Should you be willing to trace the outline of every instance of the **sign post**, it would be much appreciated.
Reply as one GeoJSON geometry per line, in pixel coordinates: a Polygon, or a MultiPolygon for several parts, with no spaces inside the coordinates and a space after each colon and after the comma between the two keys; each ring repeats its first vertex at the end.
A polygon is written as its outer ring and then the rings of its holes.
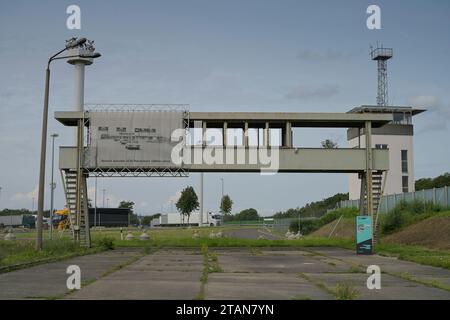
{"type": "Polygon", "coordinates": [[[372,220],[371,216],[357,216],[356,219],[356,250],[357,254],[363,254],[368,255],[373,254],[372,229],[372,220]]]}

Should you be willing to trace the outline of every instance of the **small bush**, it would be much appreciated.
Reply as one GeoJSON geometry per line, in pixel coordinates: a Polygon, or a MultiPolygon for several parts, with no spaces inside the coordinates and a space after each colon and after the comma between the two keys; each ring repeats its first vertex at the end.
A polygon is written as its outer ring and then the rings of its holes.
{"type": "Polygon", "coordinates": [[[335,288],[334,292],[337,300],[352,300],[356,299],[359,295],[359,291],[348,283],[338,283],[335,288]]]}
{"type": "Polygon", "coordinates": [[[97,240],[96,246],[109,250],[113,250],[115,246],[114,241],[114,239],[110,237],[104,237],[97,240]]]}

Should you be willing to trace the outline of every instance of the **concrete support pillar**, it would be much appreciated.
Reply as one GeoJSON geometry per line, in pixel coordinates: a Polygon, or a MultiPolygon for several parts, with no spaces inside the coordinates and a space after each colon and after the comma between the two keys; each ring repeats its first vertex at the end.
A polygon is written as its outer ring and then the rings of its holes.
{"type": "Polygon", "coordinates": [[[373,200],[372,179],[372,165],[373,161],[372,150],[372,138],[371,134],[372,128],[370,121],[365,121],[365,134],[366,166],[366,180],[367,202],[367,215],[373,216],[373,200]]]}
{"type": "Polygon", "coordinates": [[[286,122],[285,133],[285,140],[284,138],[285,143],[285,147],[290,148],[294,147],[293,146],[292,137],[292,133],[291,122],[286,122]]]}
{"type": "Polygon", "coordinates": [[[206,138],[207,124],[204,120],[202,123],[202,146],[206,146],[207,144],[206,138]]]}
{"type": "Polygon", "coordinates": [[[246,122],[244,123],[243,138],[243,143],[244,147],[248,147],[249,145],[249,141],[248,128],[249,130],[248,126],[248,122],[246,122]]]}
{"type": "Polygon", "coordinates": [[[223,125],[223,146],[226,147],[227,145],[227,122],[224,122],[223,125]]]}
{"type": "Polygon", "coordinates": [[[85,68],[85,63],[83,62],[78,62],[74,64],[75,70],[75,105],[74,107],[75,111],[84,111],[84,90],[85,68]]]}
{"type": "Polygon", "coordinates": [[[268,146],[270,145],[269,126],[269,122],[266,122],[265,125],[263,139],[263,146],[267,147],[268,146]]]}
{"type": "Polygon", "coordinates": [[[203,213],[204,209],[203,204],[203,186],[204,174],[205,173],[201,172],[200,177],[200,218],[199,223],[201,228],[203,225],[203,213]]]}

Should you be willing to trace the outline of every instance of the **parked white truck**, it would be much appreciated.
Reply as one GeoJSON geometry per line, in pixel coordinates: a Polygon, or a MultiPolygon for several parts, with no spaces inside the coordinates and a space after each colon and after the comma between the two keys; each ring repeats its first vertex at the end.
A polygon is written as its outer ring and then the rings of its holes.
{"type": "MultiPolygon", "coordinates": [[[[181,225],[187,226],[188,224],[187,217],[185,217],[183,223],[182,216],[178,213],[165,213],[160,216],[159,220],[160,224],[159,225],[163,227],[166,226],[183,226],[181,225]]],[[[203,215],[202,226],[217,226],[221,225],[222,221],[221,215],[210,212],[204,212],[203,215]]],[[[189,222],[189,226],[200,226],[200,212],[194,212],[190,215],[189,222]]]]}

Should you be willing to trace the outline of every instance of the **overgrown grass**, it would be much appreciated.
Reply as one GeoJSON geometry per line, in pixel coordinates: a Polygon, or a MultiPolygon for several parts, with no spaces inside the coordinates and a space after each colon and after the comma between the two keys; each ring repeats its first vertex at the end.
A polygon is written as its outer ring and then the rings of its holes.
{"type": "Polygon", "coordinates": [[[380,215],[380,219],[381,231],[384,235],[393,233],[405,227],[430,217],[444,212],[446,210],[442,207],[434,204],[430,202],[424,202],[419,200],[415,200],[410,202],[402,201],[395,207],[391,211],[384,215],[380,215]]]}
{"type": "Polygon", "coordinates": [[[43,245],[43,249],[39,251],[35,249],[35,241],[22,240],[20,241],[0,241],[0,267],[3,271],[7,271],[13,269],[17,266],[25,263],[30,264],[37,263],[43,261],[54,261],[71,257],[88,254],[105,250],[105,247],[96,246],[92,248],[81,247],[72,241],[68,240],[63,240],[45,241],[43,245]]]}
{"type": "Polygon", "coordinates": [[[151,232],[150,233],[150,240],[144,242],[139,240],[124,241],[117,240],[114,244],[118,247],[141,247],[149,245],[163,247],[196,247],[200,248],[203,244],[209,247],[245,247],[252,248],[289,247],[339,247],[353,249],[354,247],[354,242],[350,239],[339,239],[317,238],[304,238],[293,240],[277,240],[255,239],[249,239],[223,238],[211,239],[207,237],[201,237],[197,239],[185,238],[152,237],[151,232]]]}
{"type": "Polygon", "coordinates": [[[378,254],[386,256],[394,256],[402,260],[414,262],[421,264],[450,269],[450,250],[441,250],[429,249],[424,247],[418,246],[411,246],[396,244],[386,244],[380,243],[375,246],[375,250],[378,254]]]}
{"type": "Polygon", "coordinates": [[[335,286],[334,293],[334,294],[337,300],[352,300],[356,299],[359,295],[360,294],[358,290],[348,283],[339,283],[335,286]]]}

